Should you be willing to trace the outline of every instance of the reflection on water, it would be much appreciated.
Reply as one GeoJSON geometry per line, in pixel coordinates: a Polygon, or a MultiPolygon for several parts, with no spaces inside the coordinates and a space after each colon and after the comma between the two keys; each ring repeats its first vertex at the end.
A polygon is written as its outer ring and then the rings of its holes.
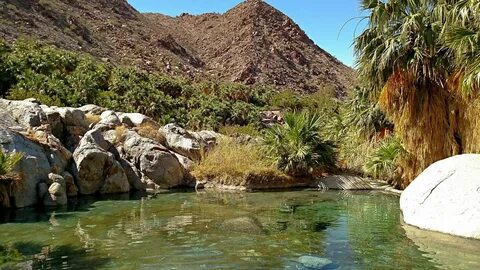
{"type": "Polygon", "coordinates": [[[376,193],[360,192],[346,193],[309,191],[242,193],[171,193],[148,196],[144,194],[127,195],[123,197],[84,198],[72,201],[66,209],[28,209],[4,212],[0,216],[0,265],[0,269],[212,269],[307,269],[297,261],[302,255],[332,262],[325,269],[479,269],[478,242],[473,241],[472,247],[456,246],[456,250],[464,255],[461,260],[447,260],[437,254],[452,254],[444,245],[430,245],[429,236],[421,231],[414,234],[400,223],[398,197],[376,193]]]}

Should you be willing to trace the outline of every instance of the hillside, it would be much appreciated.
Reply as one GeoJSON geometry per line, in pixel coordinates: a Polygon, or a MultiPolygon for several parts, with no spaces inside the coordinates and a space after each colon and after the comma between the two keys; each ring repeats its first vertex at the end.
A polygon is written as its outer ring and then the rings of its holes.
{"type": "Polygon", "coordinates": [[[0,2],[0,37],[10,40],[25,36],[40,39],[67,49],[88,52],[106,61],[137,66],[150,71],[158,71],[200,79],[209,78],[248,84],[272,84],[282,89],[287,88],[312,92],[324,86],[333,86],[339,94],[343,93],[352,85],[353,71],[316,45],[291,19],[263,1],[257,0],[249,0],[238,5],[224,14],[207,14],[196,16],[185,14],[178,17],[170,17],[159,14],[143,14],[138,12],[124,0],[77,1],[67,0],[8,0],[0,2]]]}

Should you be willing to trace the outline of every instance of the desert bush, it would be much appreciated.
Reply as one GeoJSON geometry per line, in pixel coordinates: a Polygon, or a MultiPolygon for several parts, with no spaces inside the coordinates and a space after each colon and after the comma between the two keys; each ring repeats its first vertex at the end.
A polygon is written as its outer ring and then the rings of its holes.
{"type": "Polygon", "coordinates": [[[128,129],[125,126],[121,125],[122,126],[117,126],[114,131],[114,135],[113,142],[111,142],[115,145],[119,144],[124,142],[125,138],[125,133],[126,133],[128,129]]]}
{"type": "Polygon", "coordinates": [[[301,113],[287,113],[284,118],[285,124],[276,126],[266,131],[265,142],[268,148],[269,155],[274,159],[277,166],[287,173],[296,176],[305,176],[313,173],[316,171],[334,168],[336,161],[335,147],[333,143],[323,138],[321,131],[323,123],[321,117],[317,114],[306,112],[301,113]]]}
{"type": "Polygon", "coordinates": [[[136,131],[140,136],[151,139],[163,145],[167,144],[166,143],[166,139],[165,135],[158,127],[148,123],[147,124],[143,124],[139,127],[135,128],[136,131]]]}

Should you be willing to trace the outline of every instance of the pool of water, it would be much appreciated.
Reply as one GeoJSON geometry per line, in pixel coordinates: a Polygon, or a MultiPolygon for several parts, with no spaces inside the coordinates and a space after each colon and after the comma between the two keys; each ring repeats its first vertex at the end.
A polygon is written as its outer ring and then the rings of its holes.
{"type": "Polygon", "coordinates": [[[85,198],[71,201],[68,208],[55,210],[27,209],[11,211],[2,210],[0,217],[0,269],[307,269],[300,258],[306,256],[330,260],[322,269],[480,269],[480,241],[469,240],[422,231],[402,224],[397,196],[371,192],[322,192],[305,191],[248,193],[206,193],[180,192],[145,196],[140,194],[106,198],[85,198]]]}

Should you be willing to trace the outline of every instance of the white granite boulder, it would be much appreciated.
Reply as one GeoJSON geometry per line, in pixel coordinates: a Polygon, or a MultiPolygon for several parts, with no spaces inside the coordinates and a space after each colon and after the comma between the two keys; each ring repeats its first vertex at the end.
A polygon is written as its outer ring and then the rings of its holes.
{"type": "Polygon", "coordinates": [[[456,156],[436,162],[428,168],[413,181],[401,195],[400,206],[403,213],[404,221],[408,224],[424,229],[470,238],[480,239],[480,155],[474,154],[456,156]]]}

